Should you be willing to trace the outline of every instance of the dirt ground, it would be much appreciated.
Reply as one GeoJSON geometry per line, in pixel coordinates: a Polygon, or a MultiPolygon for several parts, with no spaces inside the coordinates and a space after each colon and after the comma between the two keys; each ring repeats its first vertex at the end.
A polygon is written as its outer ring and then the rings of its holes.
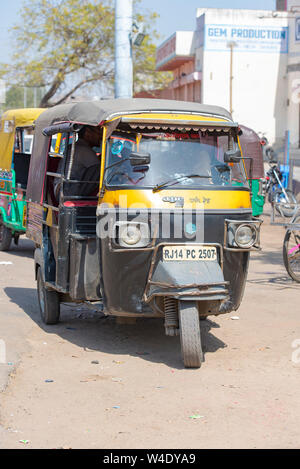
{"type": "Polygon", "coordinates": [[[61,323],[55,326],[43,326],[39,318],[32,261],[33,250],[29,242],[24,239],[19,247],[7,253],[0,253],[0,261],[10,261],[13,265],[0,265],[0,339],[6,340],[7,364],[0,364],[0,448],[250,448],[300,448],[300,355],[294,347],[298,338],[300,347],[300,312],[299,301],[300,285],[295,283],[287,276],[282,259],[283,228],[270,226],[267,215],[262,230],[262,252],[252,254],[246,291],[243,302],[238,312],[201,322],[205,356],[201,370],[185,370],[181,361],[179,338],[165,337],[162,323],[158,320],[139,320],[136,325],[118,325],[113,318],[107,318],[81,307],[64,306],[61,323]]]}

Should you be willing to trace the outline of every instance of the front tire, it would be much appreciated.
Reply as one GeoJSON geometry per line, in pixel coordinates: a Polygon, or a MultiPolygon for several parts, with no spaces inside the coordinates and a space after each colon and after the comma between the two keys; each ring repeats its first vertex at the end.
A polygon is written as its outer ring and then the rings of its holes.
{"type": "Polygon", "coordinates": [[[201,341],[199,315],[196,301],[179,301],[179,311],[180,333],[182,355],[184,364],[186,368],[200,368],[203,360],[203,355],[201,341]]]}
{"type": "Polygon", "coordinates": [[[12,238],[12,234],[11,230],[6,227],[1,216],[0,217],[0,251],[5,251],[9,250],[11,244],[12,238]]]}
{"type": "Polygon", "coordinates": [[[46,289],[42,274],[41,267],[38,267],[37,278],[37,287],[39,307],[42,321],[47,325],[54,325],[59,322],[60,314],[60,307],[59,294],[54,290],[50,290],[46,289]]]}

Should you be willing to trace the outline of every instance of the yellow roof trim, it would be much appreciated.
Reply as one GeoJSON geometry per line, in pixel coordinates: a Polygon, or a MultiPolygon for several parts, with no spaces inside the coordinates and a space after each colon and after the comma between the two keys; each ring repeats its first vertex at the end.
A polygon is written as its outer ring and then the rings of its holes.
{"type": "Polygon", "coordinates": [[[185,114],[181,113],[176,114],[174,113],[154,113],[150,113],[130,114],[118,116],[111,119],[106,122],[111,122],[121,118],[122,120],[126,120],[132,122],[144,122],[151,123],[155,122],[162,121],[166,123],[173,121],[180,123],[180,121],[186,122],[203,123],[220,123],[231,126],[235,124],[232,121],[214,116],[190,114],[188,113],[185,114]]]}
{"type": "Polygon", "coordinates": [[[35,121],[45,109],[41,108],[27,108],[25,109],[19,109],[9,110],[4,113],[1,117],[0,140],[0,169],[5,170],[11,170],[13,151],[15,136],[15,132],[16,128],[32,127],[35,121]]]}
{"type": "MultiPolygon", "coordinates": [[[[34,122],[40,115],[46,109],[42,108],[26,108],[24,109],[15,109],[6,111],[1,117],[2,122],[6,120],[9,121],[14,121],[16,127],[25,127],[33,125],[34,122]]],[[[2,125],[1,130],[2,132],[2,125]]]]}

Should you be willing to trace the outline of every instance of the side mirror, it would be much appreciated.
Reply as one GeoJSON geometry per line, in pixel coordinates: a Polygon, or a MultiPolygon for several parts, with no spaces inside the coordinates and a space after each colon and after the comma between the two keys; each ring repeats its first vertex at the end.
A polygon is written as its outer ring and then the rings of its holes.
{"type": "Polygon", "coordinates": [[[229,150],[224,153],[224,162],[227,163],[238,163],[242,157],[241,152],[240,150],[229,150]]]}
{"type": "Polygon", "coordinates": [[[138,166],[145,165],[149,165],[151,160],[151,157],[149,153],[144,153],[132,152],[129,157],[129,159],[132,167],[133,166],[138,166]]]}

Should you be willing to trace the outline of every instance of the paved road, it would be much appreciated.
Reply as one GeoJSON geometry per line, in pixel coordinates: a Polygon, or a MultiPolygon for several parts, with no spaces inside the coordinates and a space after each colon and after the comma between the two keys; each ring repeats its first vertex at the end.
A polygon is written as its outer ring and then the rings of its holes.
{"type": "Polygon", "coordinates": [[[202,333],[205,352],[205,362],[200,370],[185,370],[182,365],[178,338],[165,338],[161,321],[141,320],[135,325],[118,325],[112,318],[104,319],[86,309],[64,307],[61,324],[53,327],[43,327],[38,316],[32,260],[33,251],[29,242],[23,240],[18,248],[8,253],[0,253],[0,261],[10,261],[12,265],[0,265],[0,336],[7,344],[7,361],[13,365],[0,365],[0,380],[3,391],[0,395],[0,446],[7,448],[204,448],[291,448],[300,447],[300,404],[299,395],[300,373],[300,354],[292,346],[300,338],[299,303],[300,286],[288,278],[282,263],[281,249],[284,232],[283,228],[269,226],[269,217],[265,216],[262,234],[263,251],[252,255],[249,277],[243,303],[234,320],[228,315],[202,322],[202,333]],[[12,373],[7,386],[7,375],[12,373]],[[26,445],[19,440],[29,440],[26,445]]]}

